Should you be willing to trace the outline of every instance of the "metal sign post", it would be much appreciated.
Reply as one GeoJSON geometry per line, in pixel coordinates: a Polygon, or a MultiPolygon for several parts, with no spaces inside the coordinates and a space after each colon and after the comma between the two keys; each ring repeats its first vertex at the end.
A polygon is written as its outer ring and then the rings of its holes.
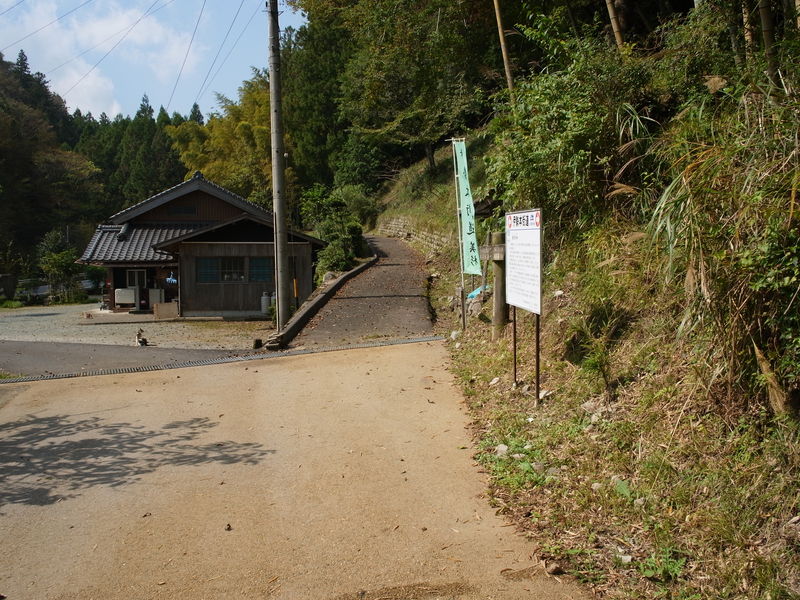
{"type": "Polygon", "coordinates": [[[517,323],[516,306],[512,306],[512,335],[513,357],[513,378],[514,384],[516,387],[518,381],[517,372],[517,323]]]}
{"type": "Polygon", "coordinates": [[[505,215],[506,223],[506,291],[507,301],[513,308],[514,327],[513,331],[514,383],[517,384],[516,308],[521,308],[536,314],[535,331],[535,378],[535,390],[537,403],[540,391],[540,325],[541,303],[541,253],[542,231],[542,211],[538,209],[508,213],[505,215]]]}

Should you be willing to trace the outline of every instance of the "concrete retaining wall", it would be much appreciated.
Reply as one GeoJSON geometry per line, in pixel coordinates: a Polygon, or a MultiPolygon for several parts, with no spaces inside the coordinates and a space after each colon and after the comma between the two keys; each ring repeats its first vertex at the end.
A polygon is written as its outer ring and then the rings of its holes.
{"type": "Polygon", "coordinates": [[[382,222],[378,226],[378,231],[382,234],[392,237],[404,238],[408,240],[415,246],[427,253],[439,252],[448,247],[455,247],[456,242],[453,234],[447,235],[432,232],[419,228],[409,219],[405,217],[395,217],[382,222]]]}

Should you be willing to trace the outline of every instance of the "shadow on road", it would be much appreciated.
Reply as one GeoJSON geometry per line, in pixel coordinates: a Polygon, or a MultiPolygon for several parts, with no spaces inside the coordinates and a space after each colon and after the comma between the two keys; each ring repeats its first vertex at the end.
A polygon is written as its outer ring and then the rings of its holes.
{"type": "Polygon", "coordinates": [[[228,440],[209,443],[197,443],[197,438],[219,425],[205,417],[166,424],[159,430],[122,422],[118,423],[108,422],[96,417],[76,419],[65,414],[45,417],[30,416],[13,422],[0,424],[0,506],[11,503],[43,506],[78,496],[80,491],[95,486],[117,487],[135,482],[143,475],[164,466],[194,466],[211,463],[230,464],[256,464],[275,452],[257,443],[241,443],[228,440]]]}

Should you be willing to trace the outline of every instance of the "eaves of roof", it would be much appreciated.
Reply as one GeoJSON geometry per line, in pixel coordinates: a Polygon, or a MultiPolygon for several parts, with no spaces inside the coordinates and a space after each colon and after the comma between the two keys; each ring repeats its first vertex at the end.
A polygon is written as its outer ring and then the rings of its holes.
{"type": "MultiPolygon", "coordinates": [[[[156,250],[165,250],[178,244],[199,236],[245,220],[249,220],[266,226],[272,228],[274,223],[272,221],[246,214],[242,214],[227,221],[210,225],[202,228],[196,229],[178,237],[168,239],[155,245],[156,250]]],[[[303,240],[319,247],[327,246],[327,242],[300,232],[293,230],[289,230],[289,235],[303,240]]]]}
{"type": "Polygon", "coordinates": [[[203,191],[224,201],[240,209],[245,212],[261,218],[271,220],[273,215],[259,206],[204,178],[201,172],[197,171],[192,178],[157,194],[135,205],[122,210],[111,216],[109,220],[116,225],[121,224],[177,198],[194,191],[203,191]]]}
{"type": "Polygon", "coordinates": [[[137,225],[136,226],[124,225],[102,225],[98,226],[90,242],[78,262],[94,264],[123,263],[163,263],[174,262],[174,257],[167,253],[157,251],[154,246],[159,243],[173,238],[182,236],[204,225],[202,224],[137,225]]]}

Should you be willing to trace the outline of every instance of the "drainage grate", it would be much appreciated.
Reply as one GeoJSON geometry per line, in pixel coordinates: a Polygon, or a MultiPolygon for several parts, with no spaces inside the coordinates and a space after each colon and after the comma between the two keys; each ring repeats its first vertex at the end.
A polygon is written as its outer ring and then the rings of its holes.
{"type": "Polygon", "coordinates": [[[441,335],[415,338],[387,340],[381,341],[315,348],[280,351],[269,353],[188,361],[184,362],[161,365],[149,365],[138,367],[129,367],[58,374],[38,375],[4,379],[0,379],[0,384],[32,382],[37,381],[107,375],[135,373],[216,365],[228,363],[268,359],[356,349],[429,342],[445,340],[441,335]]]}

